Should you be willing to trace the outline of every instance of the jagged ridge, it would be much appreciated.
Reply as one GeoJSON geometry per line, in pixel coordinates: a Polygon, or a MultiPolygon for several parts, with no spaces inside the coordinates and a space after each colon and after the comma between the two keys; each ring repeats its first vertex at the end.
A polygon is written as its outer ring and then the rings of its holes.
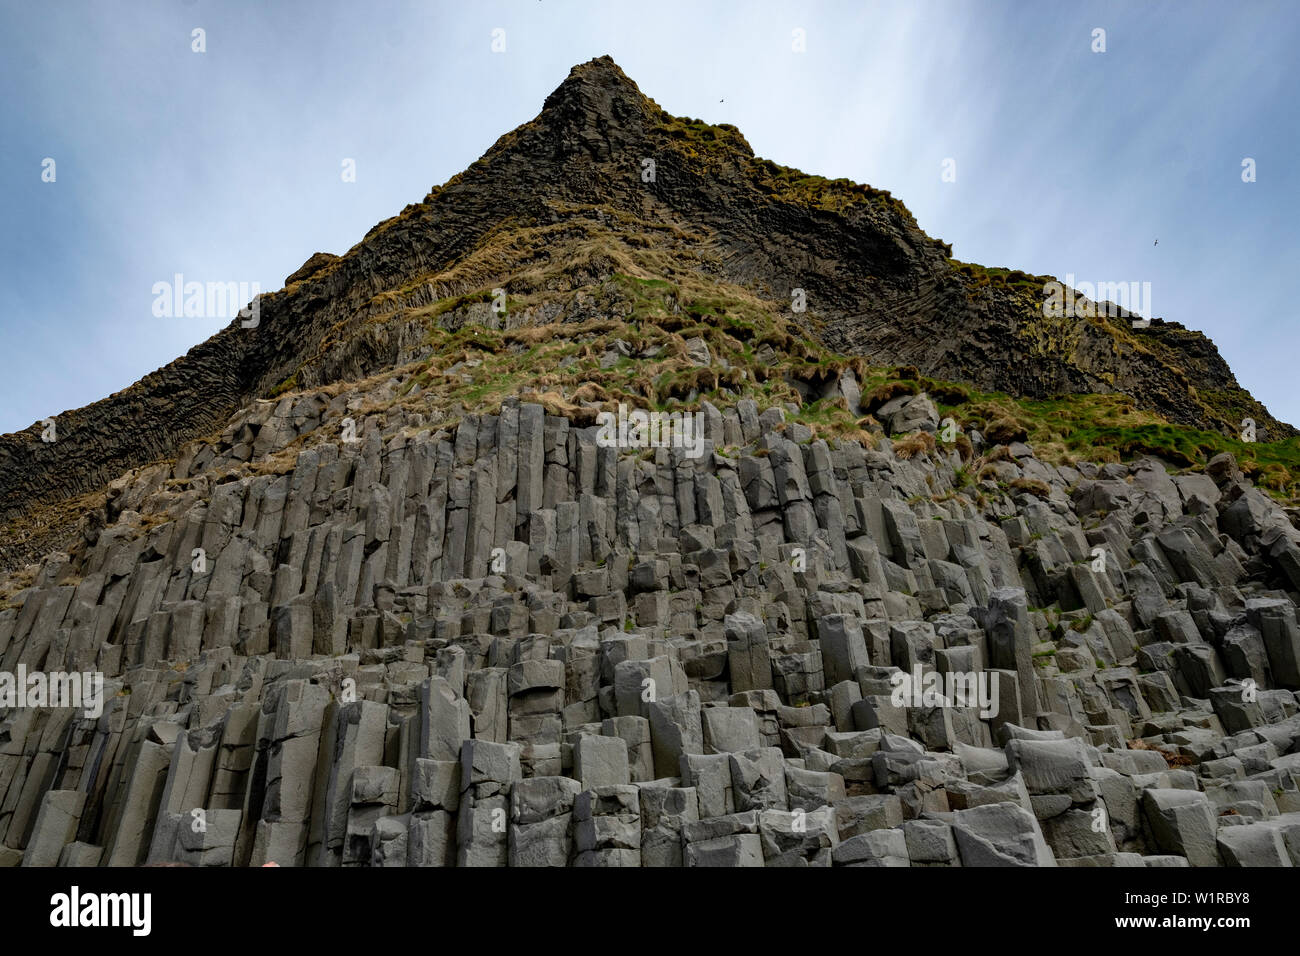
{"type": "MultiPolygon", "coordinates": [[[[1046,320],[1028,286],[964,272],[945,244],[925,236],[902,204],[884,192],[844,181],[830,182],[756,158],[738,130],[673,118],[644,95],[607,56],[574,68],[534,120],[503,136],[479,161],[400,215],[380,224],[343,257],[314,256],[282,289],[263,298],[260,328],[245,331],[236,322],[180,359],[106,400],[58,416],[60,442],[42,444],[39,425],[0,439],[0,518],[10,520],[10,553],[32,556],[64,535],[83,502],[48,509],[33,522],[20,520],[30,509],[92,493],[129,468],[175,456],[185,442],[209,433],[244,404],[290,382],[308,386],[374,373],[397,357],[412,358],[424,331],[404,311],[516,281],[527,260],[505,248],[493,259],[482,254],[510,232],[573,222],[577,228],[610,215],[633,216],[648,242],[665,225],[709,252],[701,266],[707,278],[739,285],[779,307],[795,286],[808,291],[809,311],[803,320],[830,348],[882,365],[909,364],[932,376],[1039,399],[1065,393],[1123,392],[1174,422],[1232,434],[1242,417],[1254,417],[1267,440],[1295,435],[1242,390],[1208,339],[1173,323],[1156,323],[1138,336],[1120,320],[1046,320]],[[642,158],[656,161],[655,182],[642,182],[642,158]]],[[[553,307],[542,317],[581,320],[590,316],[579,301],[553,307]]],[[[587,257],[586,266],[608,278],[610,263],[587,257]]]]}

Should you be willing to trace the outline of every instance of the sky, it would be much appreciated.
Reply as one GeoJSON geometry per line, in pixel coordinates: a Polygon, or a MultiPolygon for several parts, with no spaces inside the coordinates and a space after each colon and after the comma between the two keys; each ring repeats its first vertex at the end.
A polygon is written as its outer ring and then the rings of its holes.
{"type": "Polygon", "coordinates": [[[666,111],[739,127],[758,155],[804,171],[889,189],[958,259],[1090,282],[1150,282],[1150,305],[1139,310],[1209,334],[1244,385],[1280,419],[1299,424],[1300,307],[1292,289],[1300,261],[1300,79],[1293,64],[1300,45],[1300,4],[1285,0],[1094,2],[907,0],[809,3],[534,0],[463,3],[227,0],[0,2],[0,432],[12,431],[107,396],[174,359],[230,322],[231,315],[175,316],[162,306],[175,279],[274,290],[316,250],[343,254],[370,229],[474,162],[503,133],[532,118],[574,65],[607,53],[666,111]],[[1253,160],[1254,182],[1242,181],[1246,159],[1253,160]]]}

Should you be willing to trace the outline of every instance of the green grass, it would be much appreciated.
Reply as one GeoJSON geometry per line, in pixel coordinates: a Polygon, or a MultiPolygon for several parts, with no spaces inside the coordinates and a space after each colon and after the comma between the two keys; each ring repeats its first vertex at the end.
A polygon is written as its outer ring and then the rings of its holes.
{"type": "Polygon", "coordinates": [[[1042,301],[1045,296],[1044,288],[1046,284],[1055,280],[1048,276],[1038,276],[1018,270],[996,267],[987,267],[973,263],[968,263],[950,258],[950,263],[955,270],[970,280],[969,288],[978,289],[991,286],[1025,294],[1042,301]]]}
{"type": "Polygon", "coordinates": [[[298,386],[299,373],[297,371],[283,380],[268,392],[269,397],[275,398],[282,394],[296,390],[298,386]]]}
{"type": "MultiPolygon", "coordinates": [[[[680,263],[675,252],[622,244],[602,233],[581,229],[574,233],[590,261],[617,265],[581,287],[598,318],[566,320],[564,310],[576,290],[555,282],[569,266],[547,262],[524,281],[511,281],[510,311],[559,301],[561,317],[551,325],[497,330],[463,322],[467,311],[492,300],[491,288],[481,288],[406,311],[426,323],[431,354],[426,366],[402,386],[407,396],[418,386],[436,407],[491,408],[503,398],[530,390],[554,395],[561,407],[572,396],[610,408],[620,400],[658,411],[694,410],[705,399],[724,410],[742,398],[753,398],[761,407],[793,406],[787,420],[808,426],[815,438],[856,440],[873,446],[881,432],[871,413],[896,395],[926,391],[943,419],[951,417],[965,431],[978,428],[990,446],[1024,439],[1047,464],[1124,461],[1152,454],[1181,469],[1200,470],[1217,454],[1232,453],[1246,476],[1281,500],[1300,498],[1300,437],[1274,442],[1247,443],[1219,431],[1175,425],[1119,393],[1026,400],[922,375],[915,367],[871,367],[862,357],[839,354],[820,344],[815,316],[791,313],[788,301],[765,299],[748,289],[708,279],[697,268],[680,263]],[[863,399],[862,415],[851,414],[842,398],[816,399],[848,368],[857,376],[863,399]],[[687,340],[698,337],[708,345],[712,364],[701,368],[684,361],[687,340]],[[598,364],[618,339],[632,350],[605,370],[598,364]],[[471,357],[482,363],[450,377],[443,372],[471,357]]],[[[972,283],[1040,296],[1047,277],[953,261],[954,267],[972,283]]],[[[871,200],[866,187],[812,177],[763,160],[746,159],[759,165],[779,188],[793,191],[822,190],[871,200]]],[[[740,134],[683,120],[685,140],[735,146],[740,134]]],[[[956,490],[976,485],[990,457],[963,465],[953,478],[956,490]]],[[[522,238],[503,235],[502,244],[545,247],[545,231],[522,238]]],[[[296,372],[269,392],[274,397],[300,386],[296,372]]],[[[1208,393],[1217,407],[1234,399],[1208,393]]],[[[1115,342],[1127,342],[1125,329],[1114,328],[1115,342]]]]}

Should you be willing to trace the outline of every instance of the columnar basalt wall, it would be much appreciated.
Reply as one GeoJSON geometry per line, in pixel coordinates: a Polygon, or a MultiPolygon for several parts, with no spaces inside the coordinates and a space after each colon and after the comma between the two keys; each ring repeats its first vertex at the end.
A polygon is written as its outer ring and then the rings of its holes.
{"type": "MultiPolygon", "coordinates": [[[[1225,458],[1203,475],[1172,476],[1156,461],[1054,469],[1017,444],[995,464],[1008,488],[977,508],[962,490],[962,456],[949,445],[908,458],[883,438],[877,446],[819,441],[777,408],[703,406],[706,442],[697,459],[681,448],[616,448],[598,442],[598,431],[518,401],[436,432],[403,407],[361,418],[343,441],[346,401],[299,393],[241,411],[219,442],[190,445],[176,463],[135,472],[120,483],[111,522],[83,553],[52,555],[0,616],[0,672],[100,672],[107,678],[102,712],[0,705],[0,862],[17,865],[313,865],[318,866],[1291,865],[1300,858],[1300,666],[1300,531],[1225,458]],[[284,472],[206,484],[225,462],[271,456],[308,431],[331,437],[300,450],[284,472]],[[899,674],[922,678],[901,694],[899,674]]],[[[935,429],[924,396],[903,402],[895,413],[935,429]]]]}

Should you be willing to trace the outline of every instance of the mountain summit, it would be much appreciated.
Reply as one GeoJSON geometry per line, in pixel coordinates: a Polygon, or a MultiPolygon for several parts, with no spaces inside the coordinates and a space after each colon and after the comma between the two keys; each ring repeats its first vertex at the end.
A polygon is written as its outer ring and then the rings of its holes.
{"type": "MultiPolygon", "coordinates": [[[[1234,435],[1248,416],[1269,439],[1294,435],[1239,386],[1209,339],[1170,321],[1132,330],[1129,318],[1046,318],[1041,305],[1047,278],[971,266],[951,260],[948,245],[924,235],[904,205],[887,192],[841,180],[829,181],[757,158],[737,128],[672,117],[647,98],[608,56],[581,65],[548,97],[540,116],[505,135],[467,170],[377,227],[341,258],[318,253],[276,292],[262,297],[260,327],[245,330],[238,321],[177,361],[108,399],[58,417],[65,440],[55,447],[39,442],[41,426],[0,439],[0,515],[10,517],[37,501],[55,500],[98,487],[127,468],[166,456],[293,375],[302,386],[329,383],[343,374],[372,373],[399,358],[412,311],[452,295],[501,286],[520,296],[520,273],[572,257],[571,269],[606,278],[629,249],[683,258],[699,276],[742,286],[789,314],[792,289],[804,289],[808,311],[800,318],[828,347],[881,366],[914,365],[925,374],[1021,397],[1121,393],[1172,422],[1234,435]],[[376,322],[391,326],[385,345],[375,349],[376,322]],[[690,236],[689,251],[663,239],[690,236]],[[544,229],[552,234],[535,249],[529,245],[544,229]]],[[[577,294],[544,310],[547,320],[590,315],[577,294]]]]}
{"type": "Polygon", "coordinates": [[[124,391],[0,443],[0,865],[371,866],[1291,865],[1300,828],[1300,532],[1297,528],[1297,439],[1240,388],[1208,339],[1174,324],[1045,309],[1051,278],[957,263],[887,191],[811,176],[756,157],[737,129],[668,116],[606,57],[575,68],[534,120],[504,135],[476,164],[371,231],[343,256],[317,252],[242,319],[124,391]],[[1237,434],[1249,416],[1260,440],[1237,434]]]}
{"type": "MultiPolygon", "coordinates": [[[[1295,434],[1242,390],[1208,338],[1168,321],[1135,331],[1127,318],[1046,318],[1041,305],[1046,278],[955,263],[946,244],[925,235],[902,203],[887,192],[841,180],[829,181],[756,158],[738,129],[670,116],[644,95],[609,57],[579,65],[547,99],[540,116],[507,134],[466,171],[377,227],[341,258],[318,253],[277,292],[262,297],[260,327],[246,330],[237,322],[175,362],[106,400],[59,416],[59,446],[40,443],[40,425],[0,440],[0,516],[98,488],[125,469],[175,454],[180,445],[220,424],[237,408],[295,375],[301,386],[327,384],[342,375],[372,373],[406,355],[413,311],[455,295],[504,286],[513,297],[542,290],[524,286],[541,263],[592,279],[608,278],[628,254],[672,258],[702,279],[734,283],[789,314],[792,289],[804,289],[808,310],[798,318],[828,347],[878,365],[911,365],[929,375],[1023,397],[1119,393],[1173,422],[1234,435],[1249,416],[1271,440],[1295,434]]],[[[518,316],[518,321],[577,319],[592,314],[576,292],[518,316]]]]}

